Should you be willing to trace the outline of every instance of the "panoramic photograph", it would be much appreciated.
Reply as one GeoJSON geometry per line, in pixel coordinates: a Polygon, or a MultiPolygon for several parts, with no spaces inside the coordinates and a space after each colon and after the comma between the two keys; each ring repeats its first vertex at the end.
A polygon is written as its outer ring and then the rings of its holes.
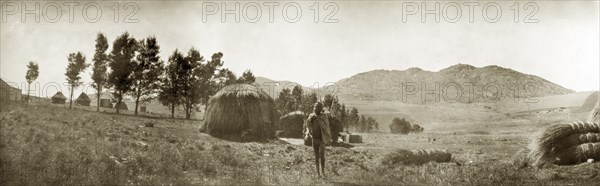
{"type": "Polygon", "coordinates": [[[503,1],[305,0],[262,1],[242,0],[205,1],[195,0],[164,1],[158,0],[121,1],[1,0],[0,6],[0,185],[596,185],[600,182],[600,1],[503,1]]]}

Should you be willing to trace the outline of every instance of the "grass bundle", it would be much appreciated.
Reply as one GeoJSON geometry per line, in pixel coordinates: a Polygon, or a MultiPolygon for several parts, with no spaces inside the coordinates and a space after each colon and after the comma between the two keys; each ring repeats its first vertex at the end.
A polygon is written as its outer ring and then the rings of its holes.
{"type": "Polygon", "coordinates": [[[589,159],[600,160],[600,143],[583,143],[585,144],[578,145],[557,153],[555,158],[552,163],[559,165],[568,165],[580,163],[585,162],[589,159]]]}
{"type": "Polygon", "coordinates": [[[568,136],[561,140],[557,141],[556,145],[552,147],[550,153],[557,153],[565,149],[566,149],[582,144],[589,143],[593,143],[600,142],[600,133],[589,133],[585,134],[573,134],[568,136]]]}
{"type": "Polygon", "coordinates": [[[429,162],[447,162],[451,161],[451,154],[444,150],[408,150],[400,149],[385,155],[381,161],[382,165],[392,166],[398,164],[402,164],[407,165],[411,164],[420,165],[429,162]]]}
{"type": "Polygon", "coordinates": [[[254,140],[267,139],[271,139],[275,137],[275,131],[279,118],[278,114],[276,110],[274,100],[268,94],[258,87],[245,84],[234,84],[225,87],[209,99],[207,110],[205,116],[204,126],[207,133],[213,136],[219,137],[230,136],[237,136],[249,141],[254,140]]]}
{"type": "MultiPolygon", "coordinates": [[[[534,138],[530,145],[530,156],[534,165],[541,166],[548,163],[552,163],[557,157],[557,155],[573,149],[572,147],[583,144],[583,143],[598,142],[598,134],[594,134],[600,132],[600,125],[596,123],[589,123],[577,122],[577,123],[553,125],[534,138]]],[[[572,154],[575,152],[569,152],[572,154]]]]}

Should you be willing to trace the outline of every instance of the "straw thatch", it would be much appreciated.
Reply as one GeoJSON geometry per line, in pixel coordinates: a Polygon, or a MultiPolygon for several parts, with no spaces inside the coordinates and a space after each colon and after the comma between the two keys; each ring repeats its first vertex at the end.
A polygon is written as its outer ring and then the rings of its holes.
{"type": "Polygon", "coordinates": [[[258,87],[245,84],[234,84],[225,87],[209,99],[207,110],[205,113],[205,123],[203,127],[208,134],[215,136],[221,136],[230,135],[242,137],[242,140],[267,139],[275,137],[275,127],[277,126],[279,118],[274,101],[268,94],[258,87]]]}
{"type": "Polygon", "coordinates": [[[571,162],[566,160],[555,161],[558,159],[568,159],[570,160],[576,157],[564,157],[567,155],[573,155],[577,149],[577,147],[583,144],[598,142],[600,135],[596,134],[600,132],[600,125],[596,123],[589,123],[577,122],[579,123],[563,124],[559,124],[551,126],[533,139],[529,147],[530,151],[529,155],[533,164],[539,167],[548,164],[553,164],[565,162],[571,162]]]}
{"type": "Polygon", "coordinates": [[[418,165],[423,164],[429,162],[447,162],[451,161],[451,154],[444,150],[436,150],[438,149],[432,150],[408,150],[400,149],[385,155],[381,161],[381,164],[384,165],[390,166],[398,164],[414,164],[418,165]]]}
{"type": "Polygon", "coordinates": [[[51,97],[53,105],[54,104],[65,104],[66,98],[62,92],[57,92],[56,94],[51,97]]]}
{"type": "Polygon", "coordinates": [[[600,142],[598,143],[586,143],[572,147],[563,151],[561,151],[555,155],[555,159],[551,162],[558,165],[570,165],[585,162],[589,159],[600,160],[600,142]]]}
{"type": "Polygon", "coordinates": [[[590,113],[588,120],[588,122],[596,123],[600,123],[600,102],[597,102],[596,106],[594,108],[590,113]]]}
{"type": "Polygon", "coordinates": [[[304,113],[300,111],[295,111],[285,115],[280,118],[280,128],[283,132],[281,133],[280,137],[297,138],[302,138],[303,136],[303,127],[304,121],[306,117],[304,113]]]}
{"type": "Polygon", "coordinates": [[[82,106],[90,106],[91,99],[90,99],[88,95],[82,92],[76,100],[76,103],[82,106]]]}
{"type": "Polygon", "coordinates": [[[514,153],[512,161],[513,161],[513,165],[517,166],[519,168],[523,168],[528,167],[531,162],[530,157],[529,155],[530,151],[528,148],[524,148],[514,153]]]}

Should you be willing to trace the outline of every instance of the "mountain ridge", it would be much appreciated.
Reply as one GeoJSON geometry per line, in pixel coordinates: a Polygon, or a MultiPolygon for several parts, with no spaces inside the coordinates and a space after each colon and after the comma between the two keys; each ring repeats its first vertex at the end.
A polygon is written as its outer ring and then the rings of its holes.
{"type": "Polygon", "coordinates": [[[404,70],[386,70],[382,69],[358,73],[350,77],[339,80],[336,85],[339,89],[338,94],[342,97],[350,99],[369,100],[399,100],[412,103],[439,102],[447,101],[452,102],[477,102],[492,101],[509,98],[526,98],[562,94],[575,92],[535,75],[522,73],[509,68],[493,65],[478,67],[461,63],[436,71],[428,71],[415,67],[404,70]],[[411,99],[410,95],[419,99],[411,99]],[[448,100],[442,98],[453,98],[448,100]],[[430,102],[427,96],[431,97],[430,102]],[[465,97],[467,93],[470,97],[465,97]]]}

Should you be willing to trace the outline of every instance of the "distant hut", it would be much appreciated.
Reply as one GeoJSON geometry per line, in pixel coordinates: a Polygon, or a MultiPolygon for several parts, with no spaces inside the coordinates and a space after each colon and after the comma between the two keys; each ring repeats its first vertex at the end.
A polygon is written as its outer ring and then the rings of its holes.
{"type": "Polygon", "coordinates": [[[229,136],[238,137],[245,141],[275,138],[275,131],[279,118],[278,113],[275,108],[274,100],[265,92],[261,88],[245,84],[233,84],[225,87],[209,99],[207,109],[205,113],[203,130],[212,136],[221,137],[229,136]]]}
{"type": "MultiPolygon", "coordinates": [[[[5,80],[0,79],[0,96],[2,100],[5,100],[18,101],[22,99],[21,89],[16,88],[10,85],[4,81],[5,80]]],[[[16,85],[15,83],[11,83],[11,84],[16,85]]]]}
{"type": "Polygon", "coordinates": [[[280,118],[280,128],[283,132],[281,133],[280,137],[297,138],[302,138],[303,136],[303,125],[306,118],[305,114],[303,112],[299,111],[295,111],[289,113],[285,115],[280,118]]]}
{"type": "Polygon", "coordinates": [[[65,104],[66,98],[62,92],[58,92],[53,96],[51,97],[53,105],[54,104],[65,104]]]}
{"type": "MultiPolygon", "coordinates": [[[[111,93],[107,92],[104,92],[99,95],[100,97],[99,103],[95,103],[100,105],[100,107],[107,108],[113,108],[112,99],[111,93]]],[[[98,99],[95,96],[93,101],[95,101],[98,99]]],[[[95,95],[98,96],[97,94],[95,95]]]]}
{"type": "Polygon", "coordinates": [[[116,104],[115,106],[115,110],[118,106],[119,110],[128,110],[128,106],[124,103],[126,102],[121,102],[120,104],[116,104]]]}
{"type": "Polygon", "coordinates": [[[88,95],[82,92],[76,100],[76,104],[83,106],[90,106],[91,99],[90,99],[88,95]]]}

